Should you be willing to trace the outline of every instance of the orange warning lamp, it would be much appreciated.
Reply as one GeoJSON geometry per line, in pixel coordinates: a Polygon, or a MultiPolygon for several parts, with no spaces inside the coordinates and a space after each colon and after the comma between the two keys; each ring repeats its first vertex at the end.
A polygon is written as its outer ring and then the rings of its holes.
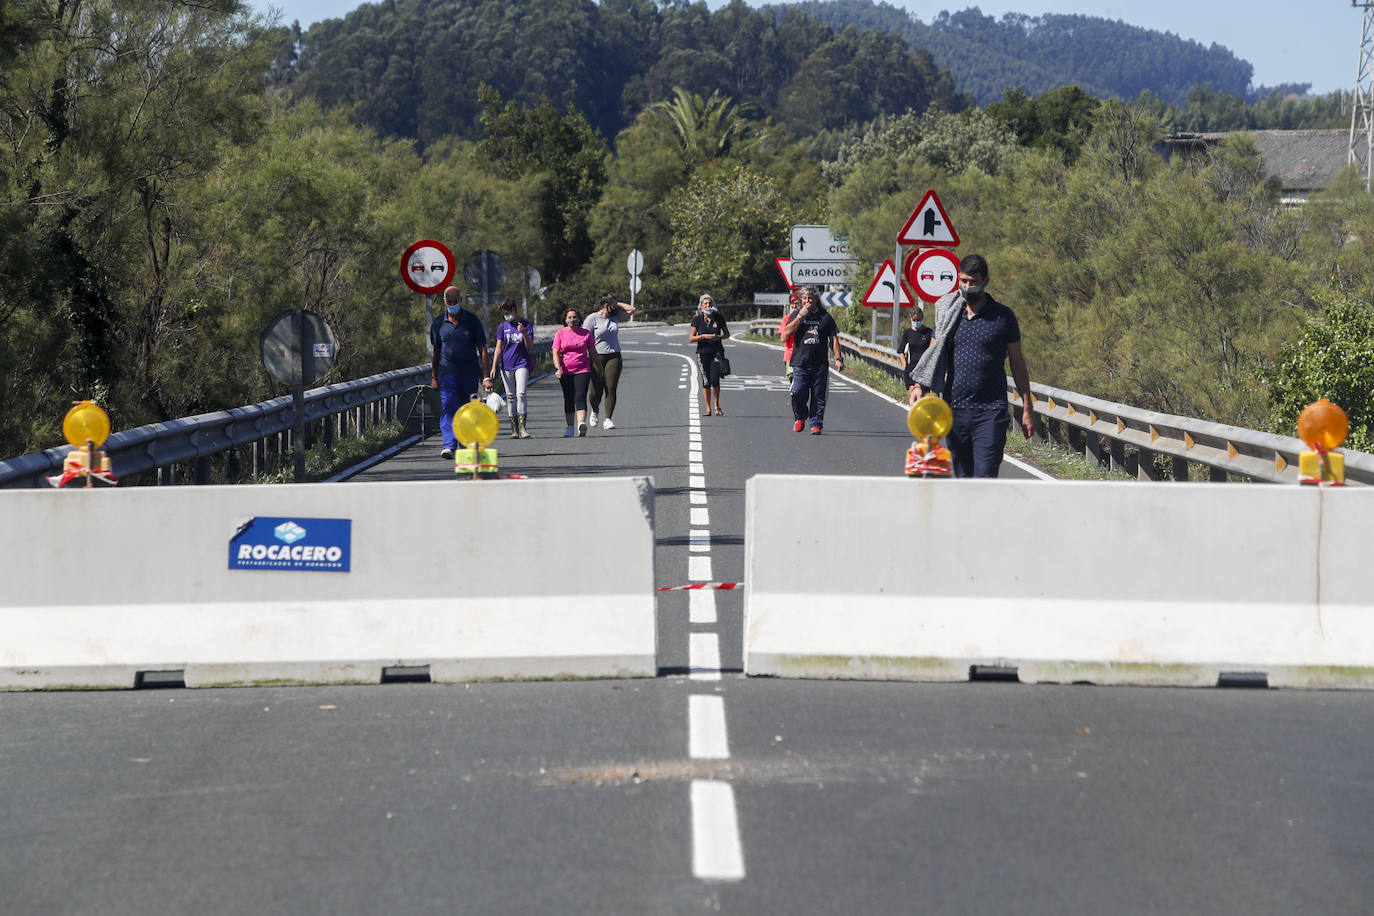
{"type": "Polygon", "coordinates": [[[1305,408],[1298,418],[1298,437],[1312,449],[1299,455],[1299,482],[1308,485],[1344,486],[1343,454],[1336,449],[1346,440],[1349,429],[1348,417],[1340,407],[1323,397],[1305,408]]]}

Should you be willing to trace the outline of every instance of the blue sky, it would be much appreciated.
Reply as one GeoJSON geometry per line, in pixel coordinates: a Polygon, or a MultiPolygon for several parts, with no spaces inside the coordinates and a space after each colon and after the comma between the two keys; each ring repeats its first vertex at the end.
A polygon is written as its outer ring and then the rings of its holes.
{"type": "MultiPolygon", "coordinates": [[[[1085,0],[1042,0],[1030,6],[996,2],[923,3],[910,0],[888,0],[929,22],[943,9],[957,10],[976,5],[986,14],[999,17],[1008,12],[1082,14],[1123,20],[1131,24],[1172,33],[1207,44],[1220,43],[1254,66],[1256,85],[1309,82],[1317,93],[1354,88],[1363,12],[1352,8],[1348,0],[1322,0],[1299,6],[1288,0],[1156,0],[1148,3],[1092,2],[1085,0]]],[[[304,28],[322,19],[341,17],[361,4],[356,0],[249,0],[256,10],[281,9],[284,24],[299,19],[304,28]]],[[[719,0],[707,0],[712,10],[724,4],[719,0]]]]}

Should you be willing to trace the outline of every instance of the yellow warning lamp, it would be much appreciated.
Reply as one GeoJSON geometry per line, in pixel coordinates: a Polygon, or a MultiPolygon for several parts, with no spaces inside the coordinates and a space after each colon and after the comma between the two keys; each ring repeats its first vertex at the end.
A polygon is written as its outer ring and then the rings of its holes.
{"type": "Polygon", "coordinates": [[[65,416],[62,425],[63,434],[69,444],[76,448],[86,448],[88,441],[92,442],[96,448],[103,446],[107,440],[110,433],[110,424],[108,416],[93,400],[76,401],[65,416]]]}
{"type": "Polygon", "coordinates": [[[1348,418],[1340,407],[1324,397],[1304,408],[1298,419],[1298,437],[1312,449],[1299,455],[1299,483],[1309,485],[1344,486],[1344,471],[1343,454],[1336,449],[1345,441],[1349,428],[1348,418]]]}
{"type": "Polygon", "coordinates": [[[952,412],[948,404],[942,399],[933,395],[925,395],[912,405],[908,413],[907,424],[912,435],[918,438],[940,438],[948,434],[952,426],[952,412]]]}
{"type": "Polygon", "coordinates": [[[111,472],[110,460],[101,447],[107,442],[110,432],[109,416],[93,400],[76,401],[63,419],[62,428],[64,436],[73,449],[64,459],[63,472],[60,476],[49,478],[55,487],[63,487],[79,476],[85,478],[86,486],[90,488],[96,481],[112,485],[118,481],[111,472]]]}
{"type": "Polygon", "coordinates": [[[452,422],[453,430],[458,441],[463,447],[455,452],[455,473],[470,473],[475,478],[479,476],[495,476],[498,470],[496,449],[486,447],[498,437],[500,425],[497,413],[475,396],[456,411],[452,422]]]}
{"type": "Polygon", "coordinates": [[[907,452],[904,469],[907,477],[951,476],[951,455],[948,449],[939,444],[939,439],[947,435],[952,427],[953,417],[949,405],[942,399],[933,395],[925,395],[912,405],[908,412],[907,423],[908,429],[916,438],[907,452]]]}

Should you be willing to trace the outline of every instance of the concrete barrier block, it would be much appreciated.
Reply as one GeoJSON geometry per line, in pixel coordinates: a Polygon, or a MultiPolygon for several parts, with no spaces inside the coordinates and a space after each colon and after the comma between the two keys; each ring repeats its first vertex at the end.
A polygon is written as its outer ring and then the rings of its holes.
{"type": "Polygon", "coordinates": [[[656,672],[652,484],[645,478],[604,479],[115,489],[104,491],[0,491],[0,549],[5,587],[0,593],[0,689],[132,686],[139,671],[183,671],[186,686],[297,683],[378,683],[383,667],[430,665],[432,680],[653,676],[656,672]],[[267,517],[300,521],[307,531],[318,520],[348,520],[351,530],[348,572],[230,568],[230,541],[247,521],[267,517]],[[588,577],[581,546],[593,526],[600,541],[617,545],[616,575],[588,577]]]}
{"type": "Polygon", "coordinates": [[[768,476],[749,481],[746,526],[745,670],[755,675],[933,680],[966,680],[974,667],[1016,668],[1021,681],[1210,685],[1226,674],[1263,671],[1271,684],[1299,686],[1369,686],[1374,675],[1374,606],[1360,592],[1360,573],[1348,546],[1368,537],[1374,491],[1196,484],[1089,483],[768,476]]]}

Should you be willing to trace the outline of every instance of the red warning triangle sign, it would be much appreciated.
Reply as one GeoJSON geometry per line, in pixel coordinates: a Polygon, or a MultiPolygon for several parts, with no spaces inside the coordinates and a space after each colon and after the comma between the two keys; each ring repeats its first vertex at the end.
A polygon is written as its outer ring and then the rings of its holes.
{"type": "Polygon", "coordinates": [[[905,285],[899,280],[893,261],[888,258],[880,267],[862,300],[862,304],[869,307],[891,307],[897,298],[902,307],[913,305],[913,300],[905,285]]]}
{"type": "Polygon", "coordinates": [[[928,189],[921,201],[903,226],[897,237],[898,243],[926,247],[953,247],[959,245],[959,237],[950,223],[949,218],[934,189],[928,189]]]}
{"type": "Polygon", "coordinates": [[[775,263],[782,276],[789,291],[795,288],[792,276],[792,259],[787,257],[774,257],[775,263]]]}

